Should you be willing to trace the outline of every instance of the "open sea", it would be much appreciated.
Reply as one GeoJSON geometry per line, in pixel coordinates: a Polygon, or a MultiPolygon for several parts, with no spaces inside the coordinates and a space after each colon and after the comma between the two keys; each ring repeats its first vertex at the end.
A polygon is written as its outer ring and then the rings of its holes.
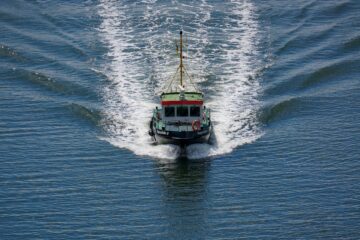
{"type": "Polygon", "coordinates": [[[316,239],[360,239],[360,0],[225,0],[83,0],[0,0],[0,239],[316,239]],[[212,144],[196,144],[186,148],[186,157],[181,156],[179,147],[168,145],[153,145],[147,133],[152,110],[159,102],[158,95],[176,69],[178,62],[174,45],[180,30],[184,31],[186,62],[189,72],[205,96],[207,106],[211,108],[214,131],[212,144]]]}

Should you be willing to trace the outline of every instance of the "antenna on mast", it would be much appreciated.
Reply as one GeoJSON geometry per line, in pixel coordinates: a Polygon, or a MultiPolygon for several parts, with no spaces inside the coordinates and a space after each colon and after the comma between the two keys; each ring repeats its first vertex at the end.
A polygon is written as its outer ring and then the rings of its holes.
{"type": "Polygon", "coordinates": [[[183,86],[183,56],[182,49],[183,45],[182,40],[182,31],[180,31],[180,85],[183,86]]]}

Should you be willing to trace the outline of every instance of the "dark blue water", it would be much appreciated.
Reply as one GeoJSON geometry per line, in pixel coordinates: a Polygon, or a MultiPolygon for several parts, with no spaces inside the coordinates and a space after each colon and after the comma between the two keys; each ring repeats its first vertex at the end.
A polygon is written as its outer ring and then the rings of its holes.
{"type": "Polygon", "coordinates": [[[351,1],[263,1],[259,0],[229,1],[170,1],[154,0],[132,1],[46,1],[4,0],[0,5],[0,239],[359,239],[360,229],[360,1],[351,1]],[[177,146],[153,146],[147,134],[147,125],[152,109],[158,102],[158,94],[176,69],[177,61],[174,44],[180,29],[184,30],[188,70],[202,90],[212,111],[215,133],[212,145],[203,144],[187,147],[185,158],[179,158],[180,150],[177,146]]]}

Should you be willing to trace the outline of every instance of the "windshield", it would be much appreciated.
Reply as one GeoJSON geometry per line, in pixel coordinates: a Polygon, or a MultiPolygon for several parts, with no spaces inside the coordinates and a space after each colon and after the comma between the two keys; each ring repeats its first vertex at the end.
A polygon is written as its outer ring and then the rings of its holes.
{"type": "Polygon", "coordinates": [[[178,107],[177,108],[177,116],[180,117],[187,117],[189,115],[188,112],[188,107],[186,106],[180,106],[178,107]]]}
{"type": "Polygon", "coordinates": [[[199,117],[200,115],[200,107],[195,106],[191,106],[193,107],[190,107],[190,116],[193,117],[199,117]]]}
{"type": "Polygon", "coordinates": [[[175,108],[173,107],[165,107],[165,117],[174,117],[175,115],[175,108]]]}

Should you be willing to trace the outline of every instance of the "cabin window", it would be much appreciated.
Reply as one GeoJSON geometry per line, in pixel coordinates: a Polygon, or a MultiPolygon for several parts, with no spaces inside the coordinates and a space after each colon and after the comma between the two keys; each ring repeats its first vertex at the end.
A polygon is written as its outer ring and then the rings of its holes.
{"type": "Polygon", "coordinates": [[[165,117],[174,117],[175,115],[175,108],[173,107],[165,107],[165,117]]]}
{"type": "Polygon", "coordinates": [[[178,107],[177,108],[177,116],[180,117],[187,117],[189,115],[188,112],[188,107],[186,106],[180,106],[178,107]]]}
{"type": "Polygon", "coordinates": [[[199,117],[200,115],[200,107],[196,106],[192,106],[191,108],[190,106],[190,116],[193,117],[199,117]]]}

